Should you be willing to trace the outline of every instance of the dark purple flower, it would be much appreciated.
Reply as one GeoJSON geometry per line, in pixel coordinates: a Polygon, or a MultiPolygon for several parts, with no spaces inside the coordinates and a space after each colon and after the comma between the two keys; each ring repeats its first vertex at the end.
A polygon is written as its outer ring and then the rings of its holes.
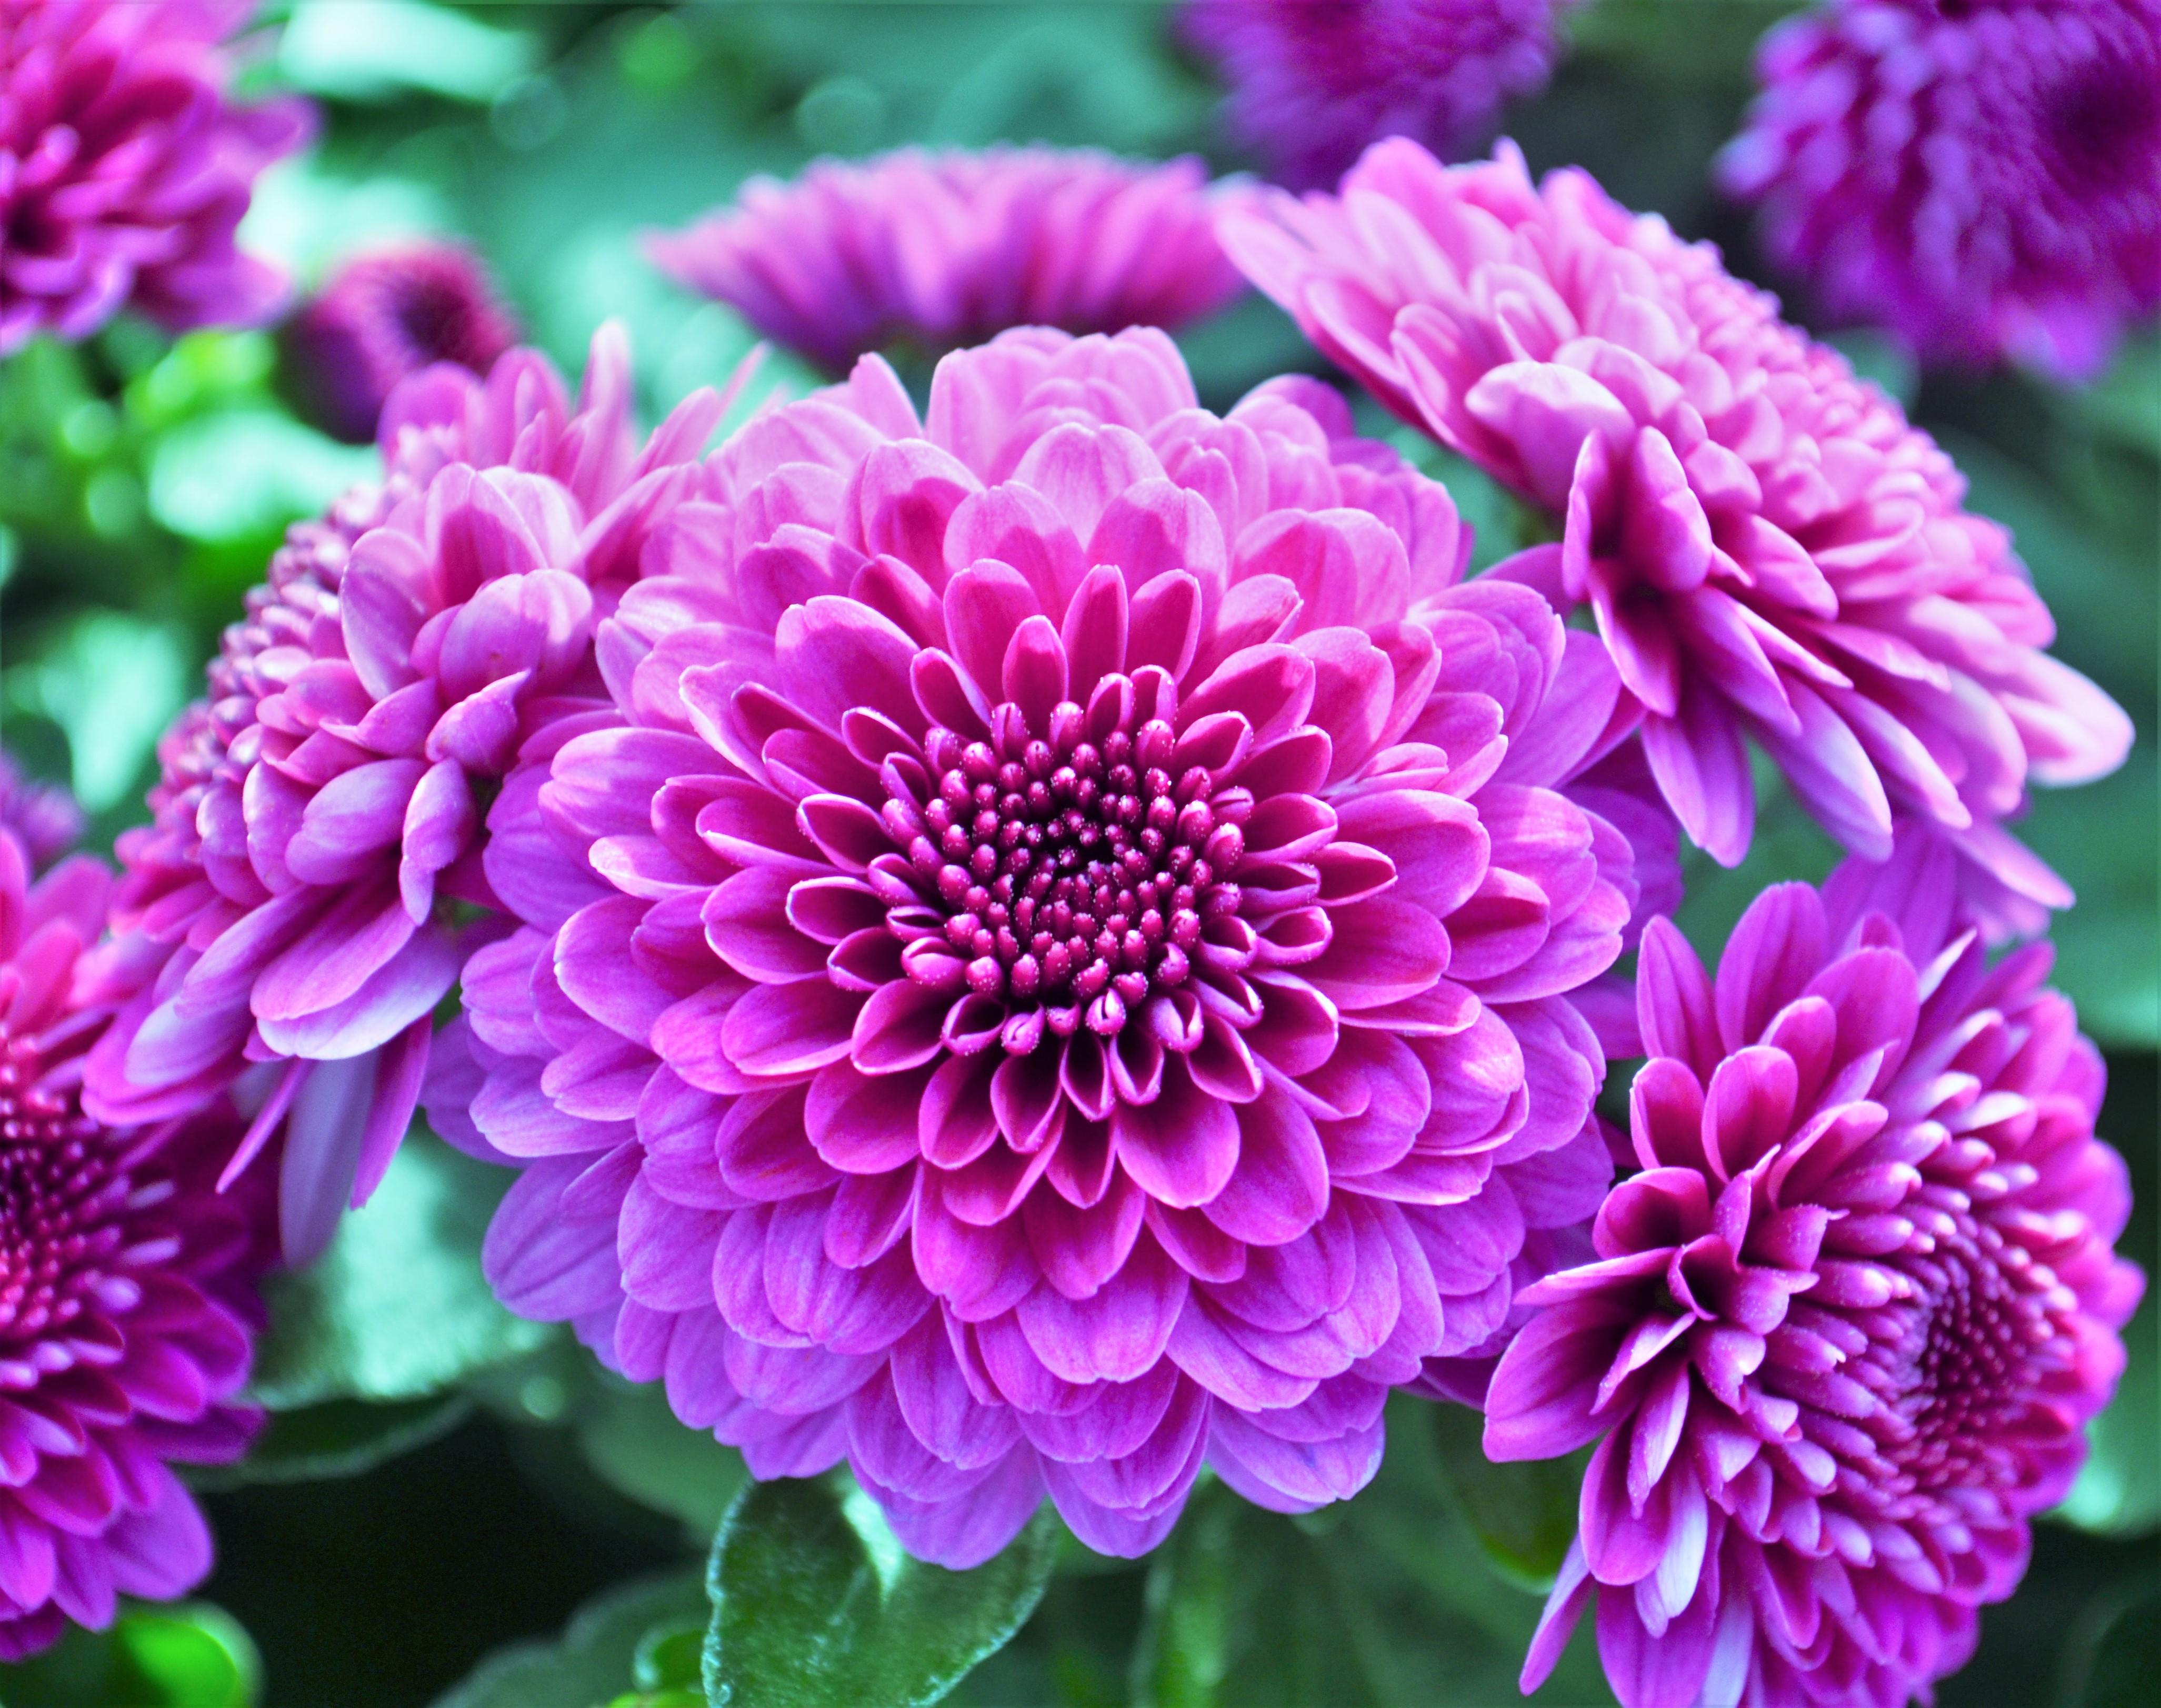
{"type": "Polygon", "coordinates": [[[1205,164],[1192,157],[1162,163],[1126,160],[1096,150],[1002,146],[979,151],[903,148],[861,162],[821,159],[789,184],[756,176],[742,185],[735,204],[681,232],[652,238],[649,251],[663,269],[693,290],[735,308],[758,331],[840,374],[861,354],[906,341],[934,356],[1019,325],[1052,325],[1073,333],[1113,332],[1137,324],[1175,328],[1221,307],[1241,286],[1215,238],[1205,164]]]}
{"type": "Polygon", "coordinates": [[[754,419],[712,460],[709,496],[675,512],[596,646],[615,711],[508,779],[491,824],[526,928],[473,956],[464,982],[469,1060],[443,1047],[429,1107],[440,1126],[525,1165],[490,1231],[488,1273],[513,1310],[565,1320],[626,1375],[664,1381],[678,1416],[742,1446],[758,1476],[810,1475],[846,1456],[914,1551],[964,1565],[1002,1546],[1046,1493],[1091,1547],[1134,1554],[1166,1534],[1204,1461],[1251,1499],[1296,1512],[1354,1493],[1379,1462],[1384,1395],[1435,1357],[1486,1349],[1542,1229],[1582,1220],[1603,1193],[1612,1162],[1588,1117],[1604,1056],[1575,999],[1619,954],[1639,887],[1629,841],[1588,802],[1629,792],[1627,775],[1586,772],[1629,727],[1610,662],[1520,585],[1459,582],[1470,542],[1445,491],[1353,430],[1342,399],[1316,381],[1272,381],[1221,419],[1200,409],[1175,346],[1153,328],[1080,340],[1028,328],[941,362],[920,417],[888,366],[867,357],[848,383],[754,419]]]}
{"type": "Polygon", "coordinates": [[[1598,1442],[1581,1491],[1580,1527],[1525,1667],[1526,1690],[1545,1676],[1582,1608],[1596,1597],[1600,1651],[1624,1708],[1741,1703],[1903,1707],[1971,1654],[1980,1606],[2008,1596],[2026,1567],[2029,1516],[2062,1500],[2085,1454],[2082,1424],[2107,1403],[2125,1358],[2118,1334],[2143,1288],[2138,1271],[2111,1251],[2130,1207],[2123,1161],[2093,1135],[2105,1072],[2066,998],[2044,987],[2051,950],[2035,944],[1994,964],[1957,903],[1953,856],[1939,841],[1908,834],[1886,867],[1848,862],[1823,890],[1787,883],[1764,893],[1735,930],[1713,981],[1674,928],[1654,921],[1643,944],[1637,992],[1646,1064],[1630,1096],[1636,1173],[1615,1187],[1593,1224],[1594,1261],[1538,1283],[1523,1298],[1539,1311],[1503,1355],[1487,1394],[1487,1451],[1496,1459],[1545,1458],[1598,1442]]]}
{"type": "Polygon", "coordinates": [[[497,901],[483,816],[524,743],[607,704],[591,653],[594,627],[637,575],[643,540],[681,492],[724,403],[708,390],[688,398],[642,447],[631,426],[627,344],[612,325],[596,336],[583,392],[574,404],[547,359],[528,349],[506,355],[483,380],[448,364],[425,370],[393,393],[380,430],[387,479],[294,529],[209,668],[210,695],[185,711],[163,740],[153,823],[121,836],[116,954],[135,991],[87,1062],[89,1107],[114,1123],[166,1118],[234,1084],[254,1120],[227,1170],[235,1174],[283,1129],[282,1214],[288,1257],[297,1262],[322,1248],[345,1202],[366,1200],[405,1133],[427,1061],[434,1012],[497,901]]]}
{"type": "Polygon", "coordinates": [[[518,341],[517,320],[501,300],[479,256],[460,244],[433,241],[371,252],[347,262],[303,310],[293,326],[294,337],[332,431],[354,442],[373,439],[384,402],[398,383],[430,365],[445,362],[482,375],[518,341]]]}
{"type": "Polygon", "coordinates": [[[250,1289],[268,1254],[268,1217],[256,1194],[211,1191],[219,1151],[232,1143],[240,1123],[223,1101],[159,1133],[111,1132],[84,1116],[78,1100],[82,1055],[109,1012],[83,999],[96,979],[84,952],[103,929],[110,876],[93,860],[70,858],[33,883],[22,843],[0,826],[0,1659],[13,1659],[50,1643],[68,1620],[97,1628],[112,1622],[117,1593],[166,1599],[186,1592],[208,1572],[211,1544],[201,1514],[170,1463],[225,1463],[243,1451],[258,1415],[232,1403],[246,1378],[258,1311],[250,1289]]]}
{"type": "Polygon", "coordinates": [[[80,339],[128,305],[170,329],[260,322],[280,305],[285,284],[275,270],[235,249],[234,236],[258,173],[305,142],[313,122],[307,104],[289,98],[245,107],[227,98],[234,66],[221,44],[253,12],[252,0],[0,0],[0,357],[43,330],[80,339]]]}
{"type": "Polygon", "coordinates": [[[1767,249],[1778,263],[1803,277],[1827,314],[1879,325],[1924,357],[1984,366],[2007,356],[2072,378],[2091,378],[2104,364],[2124,324],[2161,308],[2161,0],[1830,0],[1768,33],[1757,62],[1763,92],[1720,161],[1719,177],[1730,193],[1763,204],[1767,249]]]}
{"type": "Polygon", "coordinates": [[[1230,87],[1229,118],[1234,133],[1271,164],[1273,176],[1294,189],[1330,188],[1367,146],[1388,135],[1406,135],[1446,158],[1489,138],[1505,100],[1543,88],[1560,47],[1559,13],[1581,0],[1188,0],[1180,20],[1182,32],[1219,66],[1230,87]]]}

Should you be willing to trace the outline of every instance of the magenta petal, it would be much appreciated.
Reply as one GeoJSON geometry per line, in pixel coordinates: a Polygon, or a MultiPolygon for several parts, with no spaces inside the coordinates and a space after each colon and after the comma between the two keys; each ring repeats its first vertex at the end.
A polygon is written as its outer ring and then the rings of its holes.
{"type": "Polygon", "coordinates": [[[1174,1067],[1166,1074],[1162,1096],[1144,1107],[1118,1103],[1112,1112],[1112,1132],[1120,1164],[1145,1192],[1169,1206],[1185,1208],[1207,1204],[1224,1190],[1237,1167],[1240,1152],[1239,1125],[1233,1107],[1204,1096],[1181,1067],[1174,1067]]]}

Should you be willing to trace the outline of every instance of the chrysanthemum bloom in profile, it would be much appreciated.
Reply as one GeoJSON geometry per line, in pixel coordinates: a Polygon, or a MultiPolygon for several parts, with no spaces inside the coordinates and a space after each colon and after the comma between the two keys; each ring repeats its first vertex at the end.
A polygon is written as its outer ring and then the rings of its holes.
{"type": "Polygon", "coordinates": [[[0,357],[43,331],[70,339],[86,336],[127,305],[171,329],[259,322],[279,306],[285,284],[273,268],[235,248],[235,232],[262,169],[301,145],[311,130],[311,109],[291,98],[243,107],[227,99],[234,65],[221,44],[253,12],[252,0],[0,0],[0,357]]]}
{"type": "Polygon", "coordinates": [[[2002,827],[2026,803],[2028,784],[2086,782],[2120,764],[2132,740],[2130,720],[2098,687],[2046,654],[2054,624],[2000,526],[1963,509],[1964,481],[1940,448],[1836,354],[1778,319],[1774,300],[1726,273],[1710,245],[1683,245],[1658,216],[1627,215],[1580,170],[1556,171],[1534,187],[1513,145],[1489,162],[1450,169],[1402,140],[1378,144],[1344,180],[1341,198],[1273,196],[1225,215],[1225,243],[1251,277],[1394,411],[1565,520],[1563,541],[1510,567],[1565,607],[1587,601],[1625,684],[1644,707],[1643,747],[1665,799],[1693,840],[1724,864],[1738,863],[1752,837],[1755,803],[1745,737],[1754,737],[1823,825],[1856,854],[1886,858],[1898,818],[1934,824],[2002,901],[1991,927],[2030,926],[2071,898],[2061,882],[2002,827]]]}
{"type": "Polygon", "coordinates": [[[1763,205],[1765,247],[1776,263],[1807,280],[1812,297],[1827,315],[1879,325],[1924,357],[1981,366],[2007,357],[2070,378],[2091,378],[2104,364],[2124,323],[2161,309],[2161,0],[1833,0],[1775,27],[1758,50],[1761,94],[1743,130],[1721,155],[1717,174],[1729,193],[1763,205]]]}
{"type": "Polygon", "coordinates": [[[1524,1299],[1543,1309],[1503,1355],[1487,1396],[1487,1452],[1497,1460],[1549,1457],[1597,1441],[1581,1492],[1580,1527],[1525,1667],[1527,1689],[1545,1676],[1584,1605],[1595,1597],[1600,1652],[1624,1708],[1688,1708],[1700,1703],[1863,1704],[1902,1708],[1971,1654],[1981,1606],[2008,1596],[2027,1565],[2029,1516],[2063,1498],[2085,1454],[2080,1425],[2107,1403],[2125,1358],[2117,1334],[2143,1290],[2138,1271],[2112,1252],[2130,1205],[2122,1159],[2093,1136],[2105,1071],[2066,998],[2044,987],[2051,951],[2032,945],[1991,966],[1971,921],[1956,912],[1952,856],[1940,843],[1908,836],[1888,867],[1848,862],[1824,891],[1788,883],[1765,892],[1735,930],[1713,980],[1672,927],[1655,921],[1643,939],[1637,997],[1648,1061],[1631,1090],[1635,1173],[1617,1185],[1594,1222],[1595,1261],[1538,1283],[1524,1299]]]}
{"type": "Polygon", "coordinates": [[[359,442],[374,438],[384,402],[400,381],[437,362],[448,362],[482,375],[518,341],[516,318],[501,299],[480,258],[463,245],[436,240],[372,251],[346,263],[296,318],[292,332],[328,424],[339,435],[359,442]]]}
{"type": "Polygon", "coordinates": [[[734,205],[680,232],[650,238],[648,251],[662,269],[692,290],[734,308],[760,333],[839,375],[862,354],[904,343],[934,356],[1020,325],[1052,325],[1077,334],[1117,331],[1134,325],[1178,328],[1222,306],[1242,285],[1216,239],[1205,164],[1194,157],[1159,163],[1128,160],[1096,150],[999,146],[980,151],[902,148],[860,162],[821,159],[790,183],[758,176],[744,184],[734,205]]]}
{"type": "Polygon", "coordinates": [[[83,952],[103,929],[109,875],[93,861],[72,857],[34,883],[19,839],[0,827],[0,1659],[15,1659],[53,1641],[68,1620],[99,1628],[112,1622],[117,1594],[166,1599],[186,1592],[208,1573],[211,1544],[201,1514],[170,1465],[229,1462],[244,1450],[258,1414],[232,1403],[245,1380],[258,1311],[250,1289],[267,1256],[267,1205],[247,1189],[223,1196],[211,1190],[221,1148],[230,1145],[240,1123],[228,1111],[203,1113],[157,1136],[110,1131],[84,1117],[77,1097],[82,1053],[104,1017],[81,1002],[83,952]]]}
{"type": "Polygon", "coordinates": [[[12,758],[0,751],[0,832],[12,832],[18,839],[32,872],[41,870],[74,845],[82,833],[85,820],[80,807],[65,787],[26,779],[12,758]]]}
{"type": "Polygon", "coordinates": [[[583,392],[574,405],[545,357],[524,349],[503,357],[486,379],[439,366],[401,386],[385,410],[381,439],[389,478],[293,532],[209,668],[209,697],[185,711],[163,742],[152,825],[122,835],[113,953],[142,987],[88,1060],[89,1106],[114,1123],[166,1118],[233,1082],[255,1117],[227,1172],[236,1175],[283,1127],[282,1215],[287,1255],[296,1262],[321,1248],[346,1201],[364,1201],[405,1132],[425,1067],[435,1010],[497,902],[483,820],[492,795],[524,744],[607,703],[591,654],[595,625],[635,577],[643,542],[688,482],[722,402],[709,391],[688,399],[641,450],[629,421],[627,350],[618,331],[597,336],[583,392]]]}
{"type": "Polygon", "coordinates": [[[1604,1060],[1570,996],[1617,956],[1637,886],[1627,841],[1564,788],[1628,727],[1610,662],[1522,586],[1458,582],[1470,542],[1444,490],[1351,431],[1342,399],[1314,381],[1272,382],[1221,419],[1200,409],[1175,346],[1154,329],[1079,341],[1029,328],[942,362],[922,419],[884,363],[747,425],[713,459],[716,501],[684,504],[598,643],[617,716],[564,742],[544,784],[505,787],[523,803],[526,928],[474,956],[463,986],[472,1055],[430,1086],[431,1116],[527,1165],[489,1233],[487,1272],[513,1310],[564,1320],[632,1378],[664,1377],[678,1416],[742,1446],[758,1476],[811,1475],[846,1456],[914,1552],[954,1566],[987,1558],[1048,1494],[1091,1547],[1131,1555],[1166,1534],[1203,1461],[1256,1502],[1297,1511],[1355,1492],[1379,1461],[1383,1396],[1432,1357],[1480,1345],[1505,1314],[1525,1230],[1583,1220],[1602,1195],[1612,1160],[1587,1119],[1604,1060]]]}
{"type": "Polygon", "coordinates": [[[1536,92],[1549,79],[1560,45],[1559,14],[1581,0],[1188,0],[1180,19],[1182,33],[1219,67],[1230,88],[1229,122],[1235,134],[1270,164],[1273,176],[1294,189],[1331,188],[1367,146],[1390,135],[1405,135],[1446,156],[1489,140],[1505,100],[1536,92]]]}

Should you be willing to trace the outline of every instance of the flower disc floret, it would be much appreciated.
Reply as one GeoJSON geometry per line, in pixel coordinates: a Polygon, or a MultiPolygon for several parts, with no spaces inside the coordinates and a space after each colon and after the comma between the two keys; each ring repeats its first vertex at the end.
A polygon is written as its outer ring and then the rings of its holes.
{"type": "Polygon", "coordinates": [[[1592,1226],[1596,1261],[1546,1278],[1523,1296],[1538,1312],[1502,1356],[1487,1395],[1487,1451],[1497,1459],[1541,1458],[1597,1443],[1581,1490],[1580,1526],[1524,1671],[1527,1690],[1546,1674],[1585,1604],[1596,1597],[1600,1652],[1625,1708],[1685,1708],[1697,1701],[1906,1705],[1972,1653],[1980,1606],[2007,1596],[2026,1568],[2029,1517],[2063,1499],[2085,1452],[2081,1425],[2108,1402],[2125,1358],[2117,1333],[2141,1295],[2142,1277],[2111,1250],[2129,1211],[2123,1162],[2094,1135],[2104,1070],[2065,997],[2046,988],[2048,945],[2027,946],[1992,966],[1970,919],[1955,909],[1952,855],[1938,842],[1908,836],[1887,867],[1850,861],[1820,893],[1798,883],[1768,890],[1738,924],[1712,979],[1664,921],[1645,933],[1637,992],[1647,1062],[1631,1088],[1634,1172],[1616,1186],[1592,1226]]]}
{"type": "Polygon", "coordinates": [[[809,1475],[846,1457],[916,1552],[964,1565],[1001,1547],[1047,1492],[1091,1546],[1133,1554],[1166,1533],[1204,1461],[1254,1500],[1296,1511],[1352,1493],[1377,1463],[1384,1393],[1436,1358],[1490,1350],[1541,1231],[1582,1219],[1611,1173],[1590,1114],[1603,1052],[1573,998],[1618,955],[1640,888],[1628,840],[1573,796],[1579,781],[1628,730],[1611,664],[1522,586],[1460,583],[1469,542],[1444,491],[1351,430],[1348,409],[1315,382],[1273,382],[1221,419],[1199,409],[1176,350],[1155,331],[1081,340],[1029,329],[944,361],[921,418],[883,363],[747,424],[707,463],[707,493],[677,510],[596,645],[616,712],[506,783],[495,846],[521,849],[524,928],[471,960],[459,1058],[445,1034],[430,1117],[524,1166],[489,1233],[488,1273],[514,1310],[569,1320],[625,1374],[664,1380],[678,1416],[742,1446],[758,1476],[809,1475]]]}

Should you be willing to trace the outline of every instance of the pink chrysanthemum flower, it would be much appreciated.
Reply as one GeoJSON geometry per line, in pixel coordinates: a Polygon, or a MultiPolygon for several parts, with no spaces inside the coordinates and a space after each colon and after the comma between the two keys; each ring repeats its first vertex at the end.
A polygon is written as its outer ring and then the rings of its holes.
{"type": "Polygon", "coordinates": [[[1488,140],[1506,99],[1535,92],[1548,81],[1560,45],[1559,13],[1581,0],[1189,0],[1179,19],[1183,34],[1219,66],[1230,87],[1229,120],[1234,133],[1271,164],[1273,176],[1293,189],[1330,188],[1367,146],[1389,135],[1403,134],[1445,156],[1488,140]]]}
{"type": "Polygon", "coordinates": [[[1631,1090],[1636,1173],[1615,1188],[1594,1223],[1596,1261],[1539,1283],[1524,1300],[1543,1309],[1502,1356],[1487,1397],[1487,1451],[1497,1460],[1545,1457],[1598,1441],[1582,1490],[1581,1524],[1525,1669],[1526,1689],[1544,1677],[1585,1603],[1596,1596],[1601,1654],[1624,1708],[1690,1708],[1697,1702],[1903,1706],[1971,1653],[1980,1605],[2007,1596],[2025,1569],[2028,1516],[2062,1499],[2085,1453],[2080,1425],[2108,1401],[2125,1357],[2117,1334],[2143,1290],[2139,1272],[2111,1252],[2130,1204],[2122,1160],[2093,1135],[2105,1071],[2065,997],[2044,987],[2050,950],[2033,945],[1992,966],[1969,920],[1955,912],[1953,859],[1939,843],[1905,836],[1888,867],[1849,862],[1824,890],[1783,884],[1764,893],[1737,926],[1713,981],[1672,927],[1654,922],[1643,941],[1637,997],[1648,1061],[1631,1090]]]}
{"type": "Polygon", "coordinates": [[[100,1628],[112,1620],[116,1593],[161,1598],[184,1594],[208,1572],[211,1544],[200,1513],[169,1464],[228,1462],[243,1451],[258,1414],[231,1403],[246,1377],[258,1311],[249,1289],[268,1253],[253,1196],[211,1191],[218,1147],[230,1144],[238,1122],[211,1113],[159,1135],[108,1132],[82,1116],[78,1097],[82,1054],[105,1015],[81,999],[89,976],[82,953],[102,930],[110,877],[95,861],[73,857],[33,883],[23,845],[0,827],[0,1659],[13,1659],[49,1643],[68,1620],[100,1628]]]}
{"type": "Polygon", "coordinates": [[[227,100],[233,65],[221,44],[253,9],[250,0],[0,0],[0,357],[41,331],[82,338],[126,305],[174,330],[216,324],[254,324],[274,311],[284,297],[284,282],[272,268],[236,250],[234,235],[261,169],[302,144],[311,129],[311,109],[294,99],[241,107],[227,100]]]}
{"type": "Polygon", "coordinates": [[[1236,295],[1242,283],[1220,249],[1211,222],[1215,203],[1201,161],[1133,162],[1093,149],[999,146],[980,151],[903,148],[859,162],[821,159],[790,183],[756,176],[742,186],[736,204],[680,232],[651,238],[648,251],[664,271],[693,290],[735,308],[761,334],[839,374],[862,354],[905,342],[934,356],[1023,324],[1055,326],[1074,333],[1111,332],[1137,325],[1175,327],[1204,316],[1236,295]]]}
{"type": "Polygon", "coordinates": [[[25,779],[11,757],[0,751],[0,832],[12,832],[19,841],[32,872],[40,871],[75,844],[83,831],[84,815],[70,793],[65,787],[25,779]]]}
{"type": "Polygon", "coordinates": [[[1174,346],[1154,329],[1084,340],[1029,328],[941,362],[922,419],[885,364],[751,424],[713,459],[714,502],[685,503],[598,643],[618,715],[506,786],[497,840],[523,850],[526,930],[475,955],[464,985],[472,1059],[443,1057],[430,1114],[526,1165],[489,1234],[488,1273],[513,1309],[564,1320],[633,1379],[664,1378],[677,1414],[742,1446],[758,1476],[810,1475],[846,1456],[914,1551],[950,1565],[980,1561],[1010,1538],[1046,1492],[1091,1546],[1130,1555],[1168,1531],[1203,1461],[1255,1501],[1298,1511],[1354,1492],[1378,1463],[1385,1390],[1501,1325],[1527,1231],[1581,1221],[1603,1193],[1612,1161],[1588,1118],[1602,1052],[1570,997],[1618,954],[1638,885],[1627,841],[1564,787],[1627,728],[1611,664],[1523,586],[1458,581],[1470,543],[1444,490],[1352,432],[1341,398],[1314,381],[1272,382],[1221,419],[1200,409],[1174,346]]]}
{"type": "Polygon", "coordinates": [[[1683,245],[1657,216],[1630,216],[1579,170],[1556,171],[1535,188],[1512,145],[1489,163],[1449,169],[1410,142],[1378,144],[1345,180],[1341,198],[1285,196],[1225,216],[1226,245],[1252,278],[1392,409],[1565,520],[1565,539],[1511,568],[1565,607],[1587,601],[1627,686],[1645,707],[1642,740],[1665,799],[1692,838],[1722,863],[1738,863],[1753,833],[1754,796],[1744,737],[1758,741],[1825,827],[1856,854],[1888,857],[1896,819],[1931,821],[1976,868],[1977,881],[2034,908],[2069,904],[2062,883],[2002,827],[2024,806],[2028,784],[2085,782],[2118,766],[2132,740],[2130,720],[2100,689],[2045,654],[2054,627],[2000,526],[1963,510],[1964,482],[1940,449],[1836,355],[1777,319],[1774,300],[1726,273],[1710,245],[1683,245]]]}
{"type": "Polygon", "coordinates": [[[630,424],[627,346],[609,327],[596,337],[583,393],[574,407],[545,357],[522,349],[500,360],[485,382],[446,365],[425,372],[393,393],[381,431],[388,482],[342,500],[323,521],[294,528],[209,669],[210,692],[164,738],[152,825],[122,836],[116,948],[142,987],[88,1060],[90,1107],[115,1123],[176,1115],[262,1064],[240,1093],[257,1112],[228,1179],[284,1127],[281,1212],[289,1258],[319,1251],[346,1200],[364,1201],[405,1132],[426,1065],[434,1009],[454,983],[475,919],[498,907],[482,824],[491,796],[525,742],[607,703],[591,654],[594,627],[636,576],[643,542],[684,487],[723,404],[709,391],[685,401],[641,450],[630,424]]]}
{"type": "Polygon", "coordinates": [[[1763,89],[1743,132],[1721,155],[1718,176],[1730,193],[1763,206],[1766,248],[1778,264],[1804,278],[1827,314],[1879,324],[1924,357],[1981,366],[2007,356],[2071,378],[2090,378],[2101,368],[2125,323],[2161,308],[2161,0],[1832,0],[1774,28],[1762,44],[1757,68],[1763,89]]]}
{"type": "Polygon", "coordinates": [[[446,362],[482,375],[518,341],[518,322],[499,297],[479,257],[461,244],[430,241],[367,253],[345,264],[298,315],[293,333],[333,432],[357,442],[373,439],[385,401],[399,382],[431,365],[446,362]]]}

